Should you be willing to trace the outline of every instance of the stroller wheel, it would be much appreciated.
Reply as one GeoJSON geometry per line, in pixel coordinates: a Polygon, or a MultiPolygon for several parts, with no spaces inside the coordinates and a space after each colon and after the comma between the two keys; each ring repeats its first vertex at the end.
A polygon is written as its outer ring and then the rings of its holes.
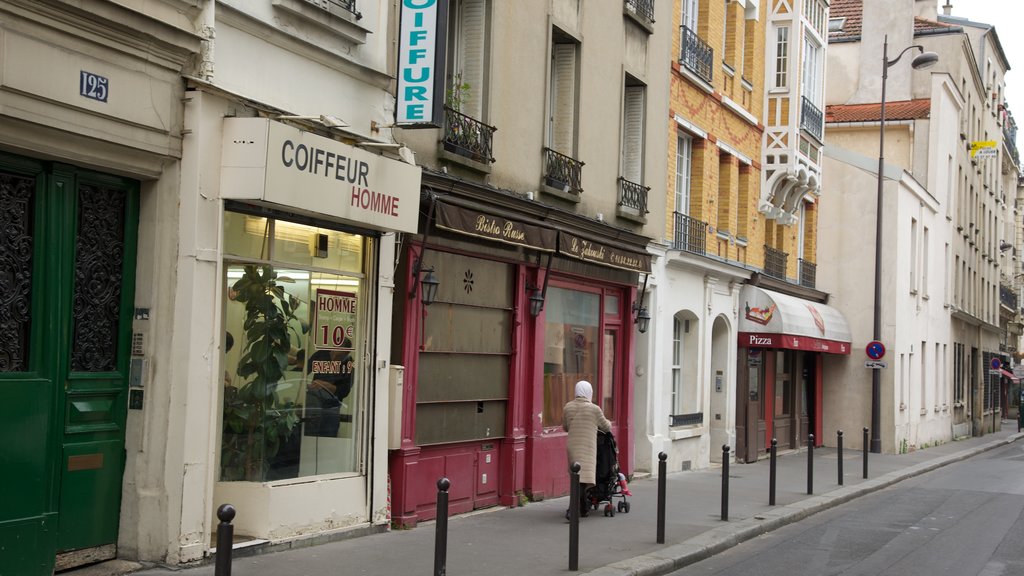
{"type": "Polygon", "coordinates": [[[630,504],[628,501],[624,501],[623,503],[624,507],[624,513],[629,513],[630,511],[630,504]]]}
{"type": "Polygon", "coordinates": [[[617,510],[620,514],[625,512],[625,502],[621,501],[617,504],[617,510]]]}

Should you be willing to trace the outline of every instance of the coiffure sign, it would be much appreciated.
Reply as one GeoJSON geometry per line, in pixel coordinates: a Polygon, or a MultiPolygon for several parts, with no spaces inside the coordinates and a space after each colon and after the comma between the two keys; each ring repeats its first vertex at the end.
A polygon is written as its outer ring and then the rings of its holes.
{"type": "Polygon", "coordinates": [[[378,230],[416,233],[421,171],[419,167],[376,155],[354,147],[267,119],[253,118],[225,118],[224,123],[224,138],[222,151],[221,198],[258,200],[277,205],[347,219],[378,230]]]}
{"type": "Polygon", "coordinates": [[[397,91],[396,98],[396,125],[406,127],[439,127],[442,119],[444,92],[444,50],[446,34],[447,14],[447,0],[401,0],[401,10],[397,91]]]}

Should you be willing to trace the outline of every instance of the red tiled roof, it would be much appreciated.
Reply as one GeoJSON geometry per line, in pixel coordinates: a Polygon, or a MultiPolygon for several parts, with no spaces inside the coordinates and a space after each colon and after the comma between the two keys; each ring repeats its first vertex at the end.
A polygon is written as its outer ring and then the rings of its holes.
{"type": "MultiPolygon", "coordinates": [[[[835,41],[852,40],[859,39],[862,33],[863,23],[863,0],[833,0],[830,6],[829,13],[829,19],[845,18],[842,29],[829,32],[829,41],[835,41]]],[[[948,31],[953,31],[962,29],[957,25],[929,20],[915,16],[914,21],[914,35],[948,31]]]]}
{"type": "MultiPolygon", "coordinates": [[[[880,103],[870,103],[866,104],[844,105],[826,105],[826,123],[863,122],[876,122],[880,120],[881,111],[880,103]]],[[[886,102],[886,120],[900,120],[923,119],[930,117],[930,99],[917,99],[908,101],[886,102]]]]}
{"type": "Polygon", "coordinates": [[[845,19],[842,29],[838,31],[829,32],[829,40],[834,40],[852,38],[856,38],[861,35],[862,27],[863,0],[835,0],[830,4],[829,15],[829,19],[841,18],[845,19]]]}

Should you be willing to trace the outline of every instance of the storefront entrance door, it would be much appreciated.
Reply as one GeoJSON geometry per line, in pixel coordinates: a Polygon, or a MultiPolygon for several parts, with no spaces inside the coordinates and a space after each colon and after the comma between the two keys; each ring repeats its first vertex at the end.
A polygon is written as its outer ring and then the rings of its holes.
{"type": "Polygon", "coordinates": [[[94,561],[115,556],[124,455],[124,430],[127,406],[127,377],[133,294],[138,192],[135,183],[68,167],[0,155],[0,276],[0,462],[5,463],[0,488],[7,495],[0,508],[0,567],[12,574],[49,575],[54,569],[54,554],[65,552],[57,569],[77,564],[76,557],[94,561]]]}

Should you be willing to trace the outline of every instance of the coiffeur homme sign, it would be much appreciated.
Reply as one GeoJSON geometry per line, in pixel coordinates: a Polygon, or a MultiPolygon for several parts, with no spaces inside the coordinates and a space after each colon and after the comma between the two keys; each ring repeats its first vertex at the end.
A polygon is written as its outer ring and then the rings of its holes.
{"type": "Polygon", "coordinates": [[[254,118],[225,118],[222,155],[221,198],[254,200],[346,219],[374,229],[415,233],[417,229],[421,168],[387,158],[268,119],[254,118]]]}

